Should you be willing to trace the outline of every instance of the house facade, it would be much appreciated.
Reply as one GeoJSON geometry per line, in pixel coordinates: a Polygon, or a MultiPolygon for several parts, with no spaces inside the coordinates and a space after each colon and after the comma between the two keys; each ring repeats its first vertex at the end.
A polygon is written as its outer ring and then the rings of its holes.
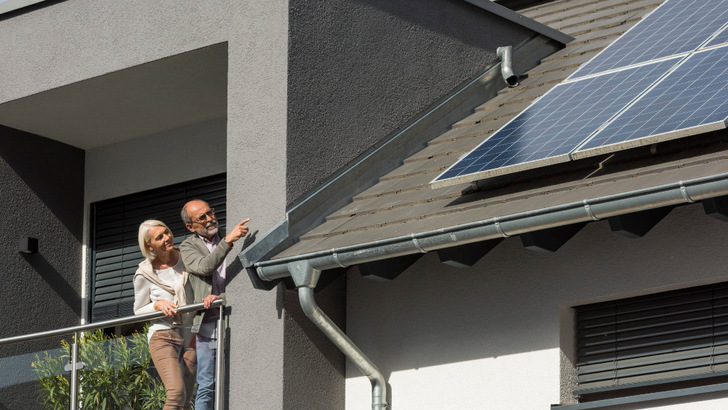
{"type": "MultiPolygon", "coordinates": [[[[139,219],[160,218],[182,239],[178,208],[187,198],[206,197],[230,224],[250,217],[251,234],[228,259],[228,329],[225,400],[229,409],[371,409],[373,381],[301,309],[307,288],[323,313],[382,374],[387,408],[529,409],[562,406],[566,408],[723,408],[728,400],[721,372],[719,296],[725,276],[724,173],[728,172],[724,148],[725,130],[706,131],[686,139],[650,145],[606,158],[528,171],[510,179],[432,189],[428,182],[664,3],[658,0],[593,2],[588,0],[541,2],[336,0],[271,2],[7,1],[0,18],[0,180],[12,214],[0,243],[8,284],[3,290],[6,337],[128,315],[131,273],[138,260],[133,244],[139,219]],[[630,356],[655,368],[627,376],[638,365],[622,365],[622,340],[592,342],[582,328],[597,328],[596,335],[619,333],[600,328],[620,321],[623,306],[644,305],[660,312],[693,296],[712,313],[696,340],[709,339],[704,356],[652,360],[663,351],[630,356]],[[519,86],[507,89],[499,47],[511,46],[519,86]],[[683,359],[700,361],[668,375],[667,367],[683,359]],[[38,253],[18,253],[29,238],[38,239],[38,253]],[[316,280],[291,273],[299,265],[316,280]]],[[[1,384],[0,407],[27,408],[28,381],[1,384]]],[[[56,339],[25,346],[3,346],[3,359],[55,347],[56,339]]],[[[652,336],[672,352],[689,352],[693,342],[666,342],[666,331],[652,336]]]]}

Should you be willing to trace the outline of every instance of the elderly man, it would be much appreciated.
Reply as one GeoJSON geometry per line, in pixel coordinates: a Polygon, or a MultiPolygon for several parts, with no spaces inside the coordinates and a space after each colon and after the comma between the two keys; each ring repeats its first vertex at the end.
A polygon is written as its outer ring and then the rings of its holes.
{"type": "Polygon", "coordinates": [[[195,233],[180,244],[180,253],[186,269],[190,274],[190,283],[194,291],[194,303],[203,303],[207,310],[197,312],[192,325],[192,332],[196,333],[197,367],[197,376],[198,390],[195,405],[196,410],[212,410],[214,405],[216,342],[217,344],[216,323],[220,312],[216,309],[210,309],[210,304],[215,300],[225,295],[226,269],[225,259],[237,240],[246,236],[249,228],[245,225],[249,219],[239,222],[227,235],[219,229],[214,210],[203,200],[192,200],[185,204],[181,212],[181,217],[188,230],[195,233]]]}

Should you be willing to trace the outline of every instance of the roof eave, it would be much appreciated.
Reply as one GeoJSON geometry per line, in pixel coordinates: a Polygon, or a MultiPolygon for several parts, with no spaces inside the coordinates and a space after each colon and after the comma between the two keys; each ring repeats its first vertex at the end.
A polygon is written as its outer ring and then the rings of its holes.
{"type": "Polygon", "coordinates": [[[728,195],[728,172],[717,175],[672,183],[639,190],[596,198],[585,198],[581,201],[500,217],[394,238],[278,259],[259,262],[252,266],[260,279],[270,281],[291,276],[292,265],[304,260],[314,268],[321,271],[330,269],[343,268],[370,262],[419,253],[493,239],[514,236],[535,231],[578,223],[597,221],[614,216],[663,207],[691,203],[719,196],[728,195]]]}

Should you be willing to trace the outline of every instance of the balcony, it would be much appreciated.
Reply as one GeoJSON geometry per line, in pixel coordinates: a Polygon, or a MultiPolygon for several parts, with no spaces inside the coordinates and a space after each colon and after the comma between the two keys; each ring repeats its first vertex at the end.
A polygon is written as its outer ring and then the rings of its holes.
{"type": "MultiPolygon", "coordinates": [[[[162,312],[158,312],[0,339],[0,395],[15,398],[16,408],[33,409],[157,409],[162,407],[166,397],[166,391],[150,357],[146,331],[135,332],[128,336],[121,337],[107,334],[104,329],[143,323],[164,316],[162,312]],[[56,345],[51,348],[36,348],[44,346],[56,345]]],[[[217,347],[215,409],[222,409],[223,366],[225,339],[225,320],[223,300],[216,300],[212,306],[220,309],[220,318],[217,323],[217,347]]],[[[192,312],[205,309],[203,303],[181,307],[178,312],[192,312]]]]}

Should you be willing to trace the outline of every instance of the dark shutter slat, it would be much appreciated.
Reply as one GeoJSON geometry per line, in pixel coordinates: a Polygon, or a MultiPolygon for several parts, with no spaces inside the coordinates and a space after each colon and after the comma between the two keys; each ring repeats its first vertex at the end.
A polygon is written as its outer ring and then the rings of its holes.
{"type": "Polygon", "coordinates": [[[658,383],[668,383],[675,380],[693,377],[703,378],[707,375],[728,370],[728,284],[723,283],[597,304],[576,308],[577,322],[577,378],[579,385],[577,392],[624,388],[631,386],[658,383]]]}

